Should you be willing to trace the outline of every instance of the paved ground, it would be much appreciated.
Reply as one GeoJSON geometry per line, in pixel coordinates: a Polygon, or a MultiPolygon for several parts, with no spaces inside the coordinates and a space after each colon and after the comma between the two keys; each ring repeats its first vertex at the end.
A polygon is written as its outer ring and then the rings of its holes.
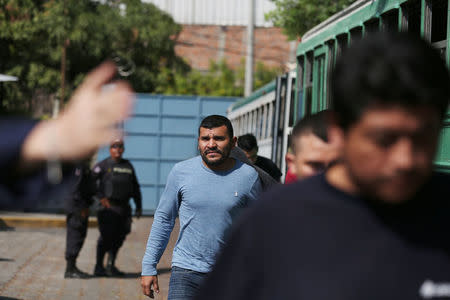
{"type": "MultiPolygon", "coordinates": [[[[127,274],[125,278],[92,278],[83,280],[79,279],[64,279],[63,275],[65,268],[64,252],[65,248],[65,228],[37,226],[33,228],[17,227],[10,229],[0,228],[0,299],[150,299],[142,295],[139,278],[142,257],[153,218],[134,219],[132,232],[128,237],[118,255],[117,262],[118,268],[127,274]]],[[[177,223],[167,248],[158,266],[160,270],[159,282],[161,293],[154,298],[159,299],[167,299],[168,279],[169,281],[171,255],[179,227],[177,223]]],[[[77,262],[78,267],[84,271],[92,273],[95,262],[95,252],[98,229],[92,226],[88,231],[88,235],[77,262]]]]}

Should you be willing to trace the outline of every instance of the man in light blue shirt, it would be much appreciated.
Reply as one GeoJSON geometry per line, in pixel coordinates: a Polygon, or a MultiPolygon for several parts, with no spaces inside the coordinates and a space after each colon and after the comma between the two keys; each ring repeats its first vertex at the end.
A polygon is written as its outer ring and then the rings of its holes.
{"type": "Polygon", "coordinates": [[[180,233],[173,252],[172,271],[169,287],[168,300],[185,300],[193,298],[208,272],[212,269],[216,256],[224,244],[227,237],[227,233],[233,221],[241,212],[245,208],[256,199],[261,190],[261,185],[258,174],[254,168],[230,157],[230,153],[236,142],[231,123],[227,118],[217,115],[212,115],[205,118],[201,123],[199,129],[198,148],[201,155],[176,164],[173,168],[168,177],[165,189],[161,197],[159,205],[155,213],[154,220],[142,264],[142,276],[141,283],[144,294],[153,298],[153,291],[159,292],[156,266],[160,259],[166,247],[177,216],[180,220],[180,233]]]}

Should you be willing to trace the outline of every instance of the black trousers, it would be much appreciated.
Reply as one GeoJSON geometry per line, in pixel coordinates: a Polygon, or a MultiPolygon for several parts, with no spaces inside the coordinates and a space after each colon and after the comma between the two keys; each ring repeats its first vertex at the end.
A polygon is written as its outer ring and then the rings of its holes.
{"type": "Polygon", "coordinates": [[[75,260],[78,256],[84,243],[85,238],[87,233],[88,223],[88,217],[82,217],[80,211],[76,211],[68,214],[66,220],[67,231],[66,238],[66,244],[65,257],[67,261],[71,259],[75,260]]]}
{"type": "Polygon", "coordinates": [[[131,232],[131,214],[127,212],[123,213],[120,213],[115,210],[111,209],[104,209],[106,208],[98,210],[97,215],[98,219],[98,223],[100,234],[97,245],[98,249],[99,248],[104,252],[110,251],[117,252],[122,245],[125,239],[127,234],[131,232]]]}

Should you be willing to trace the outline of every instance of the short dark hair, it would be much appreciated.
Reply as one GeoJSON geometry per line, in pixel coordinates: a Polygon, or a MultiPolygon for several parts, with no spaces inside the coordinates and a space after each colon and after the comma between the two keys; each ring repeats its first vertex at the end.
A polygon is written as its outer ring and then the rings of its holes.
{"type": "Polygon", "coordinates": [[[313,134],[325,142],[328,142],[328,138],[327,131],[329,123],[330,113],[332,113],[328,110],[324,110],[314,114],[305,116],[297,122],[293,128],[290,138],[290,146],[294,153],[297,149],[294,141],[299,137],[304,135],[313,134]]]}
{"type": "Polygon", "coordinates": [[[238,137],[237,141],[238,147],[242,149],[247,152],[255,149],[258,147],[256,138],[253,134],[249,133],[238,137]]]}
{"type": "Polygon", "coordinates": [[[435,49],[425,41],[418,37],[407,33],[389,32],[372,33],[369,37],[355,42],[346,50],[337,62],[332,75],[332,93],[333,109],[336,113],[338,123],[345,131],[359,119],[366,109],[375,104],[394,104],[409,108],[422,105],[433,107],[440,113],[442,119],[444,118],[450,96],[450,82],[449,73],[444,61],[435,49]]]}
{"type": "Polygon", "coordinates": [[[209,129],[220,127],[225,125],[227,129],[227,132],[230,138],[233,138],[234,136],[233,128],[231,123],[229,119],[223,116],[219,115],[212,115],[205,117],[202,121],[199,127],[199,132],[198,132],[200,135],[200,129],[201,127],[209,129]]]}

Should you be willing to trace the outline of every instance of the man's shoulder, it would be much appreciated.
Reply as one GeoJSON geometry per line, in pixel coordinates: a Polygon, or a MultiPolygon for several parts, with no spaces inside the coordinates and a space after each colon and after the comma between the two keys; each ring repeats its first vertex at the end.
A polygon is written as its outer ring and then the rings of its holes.
{"type": "Polygon", "coordinates": [[[121,160],[121,164],[123,164],[131,167],[133,166],[131,162],[130,161],[130,160],[122,158],[121,160]]]}
{"type": "Polygon", "coordinates": [[[173,168],[183,168],[187,166],[197,165],[199,161],[199,157],[201,156],[195,156],[193,157],[176,163],[173,168]]]}
{"type": "Polygon", "coordinates": [[[250,165],[237,159],[236,160],[236,166],[235,168],[244,176],[248,176],[252,178],[256,178],[259,176],[258,173],[253,166],[250,165]]]}
{"type": "Polygon", "coordinates": [[[171,173],[176,173],[176,174],[180,173],[193,172],[194,174],[199,173],[195,170],[202,166],[198,163],[200,162],[199,157],[200,156],[196,156],[191,158],[178,162],[174,164],[171,170],[171,173]]]}
{"type": "Polygon", "coordinates": [[[104,159],[100,161],[99,161],[93,166],[92,170],[94,173],[98,173],[102,171],[104,169],[109,165],[109,157],[104,159]]]}
{"type": "Polygon", "coordinates": [[[274,165],[276,166],[274,162],[270,159],[266,157],[262,156],[259,156],[258,154],[257,158],[257,162],[261,162],[261,163],[270,165],[274,165]]]}
{"type": "Polygon", "coordinates": [[[332,192],[327,185],[323,174],[319,174],[306,179],[300,180],[290,184],[284,185],[276,185],[263,194],[261,198],[261,202],[272,208],[278,206],[282,203],[286,205],[301,206],[308,205],[308,203],[316,203],[318,198],[322,202],[333,196],[332,192]]]}
{"type": "Polygon", "coordinates": [[[265,157],[260,156],[259,155],[255,164],[264,170],[268,171],[273,176],[280,176],[282,175],[280,170],[276,164],[270,159],[265,157]]]}

